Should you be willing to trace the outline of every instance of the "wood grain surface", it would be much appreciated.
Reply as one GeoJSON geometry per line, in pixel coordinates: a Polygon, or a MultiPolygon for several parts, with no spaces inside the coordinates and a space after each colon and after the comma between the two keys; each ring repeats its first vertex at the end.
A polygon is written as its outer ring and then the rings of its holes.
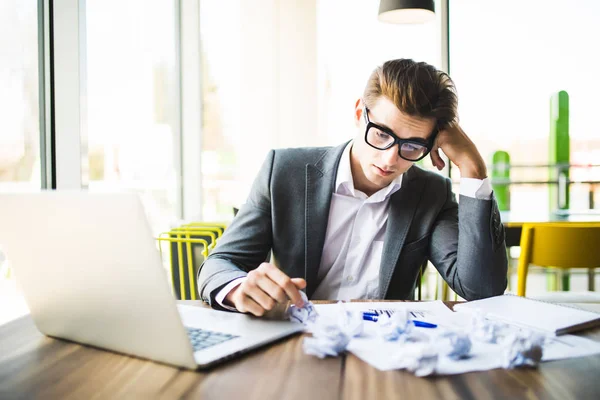
{"type": "MultiPolygon", "coordinates": [[[[469,373],[455,376],[418,378],[404,371],[378,371],[351,354],[335,358],[320,359],[303,354],[302,335],[293,336],[206,371],[190,371],[47,337],[39,333],[29,315],[0,327],[0,399],[26,399],[185,398],[222,399],[298,399],[309,400],[332,399],[470,399],[506,398],[515,399],[600,399],[600,356],[594,356],[544,363],[537,369],[497,370],[469,373]]],[[[583,335],[600,341],[600,327],[583,335]]],[[[200,305],[200,302],[183,302],[192,305],[200,305]]]]}

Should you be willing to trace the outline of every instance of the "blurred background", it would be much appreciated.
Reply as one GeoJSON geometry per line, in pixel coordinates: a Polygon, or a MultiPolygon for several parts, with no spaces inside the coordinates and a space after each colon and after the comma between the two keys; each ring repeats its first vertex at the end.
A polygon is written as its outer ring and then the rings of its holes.
{"type": "MultiPolygon", "coordinates": [[[[600,37],[600,3],[594,0],[435,0],[436,17],[423,24],[386,24],[377,19],[379,0],[1,0],[0,9],[0,192],[29,191],[52,188],[81,188],[97,191],[124,189],[140,192],[155,235],[183,221],[231,221],[233,208],[243,203],[256,173],[269,149],[281,147],[337,145],[356,135],[351,113],[371,71],[387,59],[408,58],[424,61],[449,72],[458,89],[460,122],[488,162],[494,188],[507,219],[521,215],[542,220],[549,214],[594,215],[600,208],[600,134],[596,120],[600,82],[594,74],[600,59],[592,38],[600,37]],[[564,118],[567,118],[567,147],[556,150],[556,143],[564,143],[564,118]]],[[[18,313],[20,299],[0,246],[0,296],[3,315],[18,313]]],[[[455,192],[459,190],[458,168],[441,171],[455,181],[455,192]]],[[[530,292],[547,290],[544,282],[529,287],[530,292]]],[[[435,276],[424,290],[431,295],[435,290],[435,276]]],[[[575,274],[570,286],[581,284],[575,274]]],[[[518,247],[511,254],[518,257],[518,247]]]]}

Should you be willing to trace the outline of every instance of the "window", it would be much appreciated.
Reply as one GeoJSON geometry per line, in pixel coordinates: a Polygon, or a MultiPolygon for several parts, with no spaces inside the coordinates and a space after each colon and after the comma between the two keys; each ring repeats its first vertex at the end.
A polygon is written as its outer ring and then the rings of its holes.
{"type": "MultiPolygon", "coordinates": [[[[244,201],[249,185],[244,185],[241,176],[242,163],[241,158],[244,151],[251,153],[260,153],[257,158],[263,157],[266,150],[261,148],[266,143],[261,143],[260,138],[252,145],[244,149],[245,137],[249,135],[250,128],[243,132],[243,119],[240,100],[242,90],[241,79],[243,64],[241,59],[249,57],[242,53],[241,1],[230,1],[206,0],[201,2],[200,22],[202,55],[202,103],[203,107],[202,130],[202,193],[203,204],[202,213],[205,220],[217,220],[229,221],[233,216],[233,207],[239,207],[244,201]]],[[[253,50],[258,51],[263,44],[256,44],[253,50]]]]}
{"type": "Polygon", "coordinates": [[[1,59],[0,64],[0,124],[0,191],[39,190],[41,185],[39,112],[38,75],[37,1],[5,0],[0,3],[0,46],[1,59]]]}
{"type": "MultiPolygon", "coordinates": [[[[32,191],[39,190],[41,185],[38,73],[37,0],[3,0],[0,4],[0,158],[0,191],[32,191]]],[[[14,279],[14,275],[5,256],[2,252],[0,244],[0,324],[27,313],[27,307],[14,279]]]]}
{"type": "Polygon", "coordinates": [[[178,214],[177,164],[178,156],[178,106],[175,13],[174,1],[147,2],[142,0],[88,0],[86,6],[88,78],[87,82],[89,179],[89,190],[132,189],[140,193],[155,233],[166,230],[178,214]]]}
{"type": "MultiPolygon", "coordinates": [[[[590,38],[600,37],[600,30],[597,21],[600,16],[600,4],[593,0],[553,0],[486,2],[474,0],[452,0],[450,4],[450,71],[459,92],[459,109],[462,126],[477,145],[488,163],[494,151],[505,150],[510,154],[512,165],[538,166],[527,168],[511,167],[511,181],[547,181],[549,156],[550,97],[561,90],[567,91],[570,98],[570,164],[597,164],[600,159],[600,139],[596,117],[600,82],[595,77],[595,69],[600,59],[590,38]]],[[[527,185],[512,184],[511,189],[512,212],[537,210],[546,216],[549,210],[549,191],[556,187],[543,184],[527,185]]],[[[571,188],[571,208],[588,208],[588,198],[595,188],[586,184],[574,184],[571,188]]],[[[600,181],[600,168],[571,168],[571,181],[600,181]]]]}

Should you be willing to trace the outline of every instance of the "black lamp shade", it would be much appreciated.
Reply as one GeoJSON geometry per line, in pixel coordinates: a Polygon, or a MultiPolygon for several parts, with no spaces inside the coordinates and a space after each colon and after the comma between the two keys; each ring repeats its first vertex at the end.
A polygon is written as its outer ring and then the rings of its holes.
{"type": "Polygon", "coordinates": [[[400,24],[404,23],[408,24],[413,23],[422,23],[427,22],[433,19],[435,15],[434,0],[380,0],[379,15],[378,19],[383,22],[400,24]]]}

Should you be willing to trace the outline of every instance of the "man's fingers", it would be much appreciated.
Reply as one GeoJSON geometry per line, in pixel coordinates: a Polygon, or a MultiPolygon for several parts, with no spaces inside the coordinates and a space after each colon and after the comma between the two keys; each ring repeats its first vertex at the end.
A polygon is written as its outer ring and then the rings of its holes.
{"type": "Polygon", "coordinates": [[[288,299],[284,290],[280,287],[267,276],[265,275],[263,279],[258,280],[257,283],[258,287],[268,294],[271,298],[280,303],[285,303],[288,299]]]}
{"type": "Polygon", "coordinates": [[[292,283],[299,289],[303,289],[305,288],[307,284],[304,278],[291,278],[292,283]]]}
{"type": "Polygon", "coordinates": [[[304,305],[303,301],[298,289],[291,279],[276,267],[272,265],[272,268],[268,268],[267,272],[267,276],[278,285],[282,288],[288,297],[296,306],[301,307],[304,305]]]}
{"type": "Polygon", "coordinates": [[[434,166],[438,168],[438,170],[442,170],[445,166],[445,162],[444,161],[439,154],[439,148],[434,148],[430,153],[431,159],[434,166]]]}
{"type": "Polygon", "coordinates": [[[432,150],[429,154],[431,161],[433,166],[437,168],[437,165],[436,160],[434,154],[435,150],[432,150]]]}
{"type": "MultiPolygon", "coordinates": [[[[244,291],[246,295],[252,299],[257,303],[265,310],[271,310],[275,305],[275,300],[262,290],[258,283],[253,281],[248,280],[243,284],[247,284],[244,291]]],[[[265,278],[261,278],[264,280],[265,278]]]]}
{"type": "Polygon", "coordinates": [[[242,298],[240,299],[240,303],[238,307],[235,307],[241,312],[246,313],[250,313],[258,317],[264,315],[265,311],[260,305],[251,298],[241,293],[242,298]]]}
{"type": "Polygon", "coordinates": [[[245,281],[232,292],[232,300],[239,312],[251,313],[257,316],[262,316],[268,311],[272,310],[279,303],[285,303],[289,298],[296,306],[300,307],[304,305],[299,290],[306,288],[306,281],[301,278],[290,278],[273,264],[263,263],[257,269],[250,271],[245,281]]]}
{"type": "MultiPolygon", "coordinates": [[[[284,302],[289,298],[292,303],[299,307],[305,305],[298,289],[302,289],[306,287],[306,281],[301,278],[290,278],[278,268],[274,265],[269,263],[263,263],[254,271],[248,275],[253,274],[252,279],[249,279],[250,283],[254,282],[258,288],[265,292],[273,299],[279,302],[284,302]]],[[[256,300],[261,304],[261,300],[257,298],[253,298],[256,300]]]]}

